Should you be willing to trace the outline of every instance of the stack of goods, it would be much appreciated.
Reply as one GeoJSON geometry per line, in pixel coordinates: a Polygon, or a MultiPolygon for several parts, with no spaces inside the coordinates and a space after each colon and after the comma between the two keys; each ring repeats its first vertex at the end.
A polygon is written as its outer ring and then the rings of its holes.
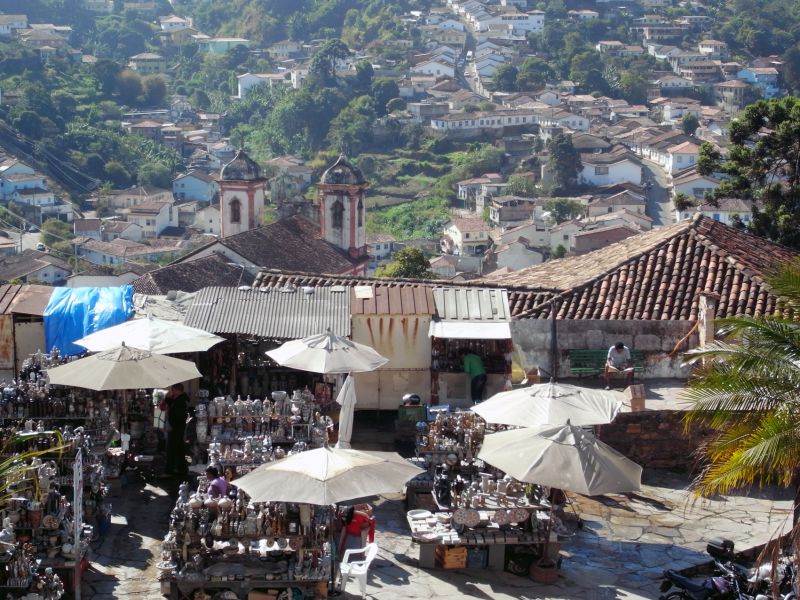
{"type": "MultiPolygon", "coordinates": [[[[243,492],[233,489],[229,496],[214,499],[201,492],[190,495],[188,484],[182,484],[178,501],[171,514],[170,529],[164,539],[161,560],[158,564],[163,592],[170,593],[174,586],[185,596],[195,589],[229,589],[244,593],[257,589],[263,590],[293,588],[301,591],[305,598],[321,597],[327,593],[327,584],[331,576],[330,524],[333,518],[332,508],[301,504],[273,503],[252,503],[243,492]]],[[[201,478],[200,489],[205,489],[206,481],[201,478]]]]}
{"type": "Polygon", "coordinates": [[[201,397],[196,410],[196,435],[198,444],[208,446],[209,463],[219,464],[224,467],[231,466],[247,468],[282,457],[288,452],[295,452],[322,446],[326,441],[332,422],[329,417],[322,415],[314,398],[309,392],[296,391],[291,399],[285,392],[272,392],[272,399],[242,399],[240,395],[235,401],[230,397],[217,397],[210,401],[201,397]]]}

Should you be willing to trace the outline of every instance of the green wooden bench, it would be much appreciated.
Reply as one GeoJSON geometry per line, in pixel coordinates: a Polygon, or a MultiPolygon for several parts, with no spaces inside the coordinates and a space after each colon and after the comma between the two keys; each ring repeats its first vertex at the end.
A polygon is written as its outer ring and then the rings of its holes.
{"type": "MultiPolygon", "coordinates": [[[[608,353],[608,349],[578,349],[569,351],[570,369],[570,374],[576,376],[604,374],[608,353]]],[[[644,369],[644,356],[642,352],[634,349],[630,351],[635,373],[641,373],[644,369]]]]}

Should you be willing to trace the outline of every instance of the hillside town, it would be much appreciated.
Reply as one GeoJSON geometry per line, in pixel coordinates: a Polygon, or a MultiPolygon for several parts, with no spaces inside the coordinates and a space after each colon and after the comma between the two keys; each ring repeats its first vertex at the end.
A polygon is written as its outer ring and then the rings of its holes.
{"type": "Polygon", "coordinates": [[[347,0],[135,0],[0,0],[0,599],[38,600],[164,597],[174,600],[314,600],[332,597],[411,598],[677,599],[790,600],[799,593],[796,534],[800,516],[796,400],[800,386],[797,308],[800,298],[800,15],[791,0],[347,0]]]}

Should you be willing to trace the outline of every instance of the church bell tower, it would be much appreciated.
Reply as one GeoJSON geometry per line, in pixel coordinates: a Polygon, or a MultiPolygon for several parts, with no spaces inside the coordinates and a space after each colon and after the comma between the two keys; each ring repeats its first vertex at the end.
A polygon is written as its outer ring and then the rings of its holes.
{"type": "Polygon", "coordinates": [[[222,168],[218,181],[220,192],[220,237],[223,238],[260,227],[262,221],[264,206],[264,196],[265,180],[261,175],[259,166],[241,148],[232,161],[228,163],[222,168]]]}
{"type": "Polygon", "coordinates": [[[368,184],[360,170],[349,162],[342,154],[333,165],[325,171],[319,184],[320,225],[323,238],[330,243],[346,251],[354,259],[367,257],[367,249],[365,229],[366,214],[365,201],[365,194],[368,184]]]}

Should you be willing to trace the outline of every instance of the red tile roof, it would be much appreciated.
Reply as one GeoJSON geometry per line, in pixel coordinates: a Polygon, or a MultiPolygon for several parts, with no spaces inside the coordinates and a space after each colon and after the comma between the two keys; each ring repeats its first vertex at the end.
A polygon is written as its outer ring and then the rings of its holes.
{"type": "Polygon", "coordinates": [[[778,298],[771,293],[763,278],[774,266],[800,257],[799,253],[702,216],[698,216],[691,220],[632,237],[602,249],[581,256],[551,261],[499,277],[490,277],[482,283],[508,286],[512,289],[543,290],[525,298],[525,306],[511,306],[513,318],[549,318],[551,307],[547,289],[560,291],[558,318],[579,319],[696,320],[698,293],[708,292],[720,295],[716,316],[775,314],[778,310],[778,298]]]}

